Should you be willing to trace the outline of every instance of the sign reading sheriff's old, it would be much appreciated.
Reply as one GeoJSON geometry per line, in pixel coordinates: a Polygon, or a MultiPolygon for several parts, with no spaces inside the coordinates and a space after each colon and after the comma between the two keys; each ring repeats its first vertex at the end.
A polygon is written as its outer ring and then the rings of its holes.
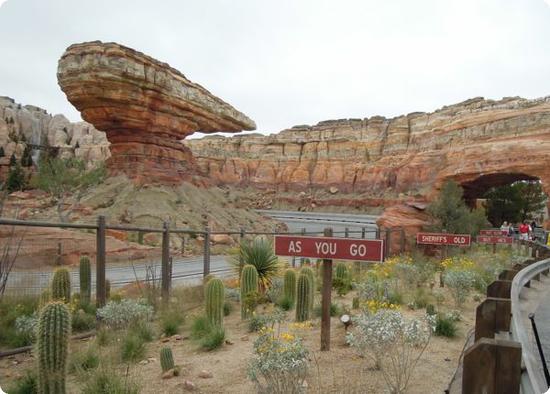
{"type": "Polygon", "coordinates": [[[382,262],[384,255],[384,240],[373,240],[341,238],[319,237],[289,236],[275,236],[275,254],[282,256],[291,256],[315,258],[362,261],[373,261],[382,262]]]}
{"type": "Polygon", "coordinates": [[[482,244],[509,244],[513,243],[513,237],[506,236],[500,235],[501,236],[484,235],[480,235],[476,237],[476,242],[482,244]]]}
{"type": "Polygon", "coordinates": [[[416,240],[418,244],[442,245],[465,246],[470,246],[471,240],[471,236],[468,234],[460,234],[438,233],[417,233],[416,240]]]}

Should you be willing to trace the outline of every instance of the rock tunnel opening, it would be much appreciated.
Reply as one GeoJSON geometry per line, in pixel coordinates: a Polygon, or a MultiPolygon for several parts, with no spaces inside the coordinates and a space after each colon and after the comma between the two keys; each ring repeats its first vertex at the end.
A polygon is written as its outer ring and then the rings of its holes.
{"type": "MultiPolygon", "coordinates": [[[[541,181],[538,177],[522,173],[496,173],[483,175],[470,181],[461,182],[461,185],[464,191],[464,201],[472,208],[482,206],[486,206],[487,193],[494,188],[511,185],[521,182],[538,184],[542,186],[541,181]]],[[[536,215],[536,219],[542,222],[548,219],[548,210],[544,209],[536,215]]],[[[489,218],[493,225],[499,226],[502,220],[506,220],[506,217],[496,218],[490,216],[489,218]]],[[[546,195],[546,201],[545,206],[548,201],[548,196],[546,195]]]]}

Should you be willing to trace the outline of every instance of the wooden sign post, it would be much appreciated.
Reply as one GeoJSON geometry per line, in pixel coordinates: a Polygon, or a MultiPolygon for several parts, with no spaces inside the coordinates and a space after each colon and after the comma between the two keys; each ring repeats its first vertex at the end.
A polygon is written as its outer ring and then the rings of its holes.
{"type": "Polygon", "coordinates": [[[379,239],[375,240],[332,238],[333,232],[331,228],[325,228],[323,237],[288,236],[284,235],[279,236],[275,236],[275,254],[281,256],[295,256],[322,259],[323,263],[322,307],[321,326],[321,351],[330,351],[330,314],[333,264],[333,259],[344,260],[361,261],[382,262],[384,258],[384,241],[379,239]]]}

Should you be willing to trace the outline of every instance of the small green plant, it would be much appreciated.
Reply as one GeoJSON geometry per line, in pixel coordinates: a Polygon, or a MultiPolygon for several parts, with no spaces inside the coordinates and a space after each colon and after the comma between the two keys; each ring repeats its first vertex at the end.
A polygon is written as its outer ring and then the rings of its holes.
{"type": "Polygon", "coordinates": [[[175,367],[173,356],[171,348],[167,347],[165,347],[160,350],[160,362],[162,371],[165,372],[171,369],[174,369],[175,367]]]}
{"type": "Polygon", "coordinates": [[[224,287],[223,283],[220,279],[214,278],[207,283],[205,291],[205,305],[206,315],[209,321],[210,325],[219,327],[223,327],[223,307],[225,298],[224,293],[224,287]]]}
{"type": "Polygon", "coordinates": [[[204,349],[210,351],[218,348],[224,344],[225,338],[225,331],[223,327],[216,326],[211,328],[209,332],[200,340],[200,346],[204,349]]]}
{"type": "Polygon", "coordinates": [[[285,271],[284,278],[284,289],[283,293],[285,298],[290,301],[294,305],[296,297],[296,272],[290,269],[285,271]]]}
{"type": "Polygon", "coordinates": [[[161,312],[159,321],[161,332],[167,336],[171,336],[179,333],[181,329],[181,325],[185,322],[185,316],[183,310],[180,305],[171,305],[165,309],[161,312]]]}
{"type": "Polygon", "coordinates": [[[153,313],[153,308],[142,301],[137,301],[130,299],[123,299],[119,302],[109,301],[106,306],[97,310],[97,314],[102,321],[108,326],[112,328],[125,328],[131,323],[137,320],[151,320],[153,313]]]}
{"type": "Polygon", "coordinates": [[[150,323],[146,321],[140,320],[136,320],[129,325],[128,332],[129,335],[135,335],[145,342],[151,342],[154,337],[154,331],[150,323]]]}
{"type": "Polygon", "coordinates": [[[87,378],[82,389],[82,394],[138,394],[140,390],[138,385],[130,378],[121,374],[113,373],[113,366],[106,364],[99,367],[92,371],[92,372],[87,378]]]}
{"type": "Polygon", "coordinates": [[[41,311],[38,324],[37,342],[38,376],[38,384],[40,392],[47,393],[64,393],[66,390],[66,372],[68,349],[68,344],[70,332],[70,314],[67,306],[62,302],[53,302],[45,306],[41,311]]]}
{"type": "Polygon", "coordinates": [[[262,293],[269,288],[273,279],[278,275],[279,267],[278,257],[273,253],[275,252],[271,243],[266,237],[256,237],[255,239],[251,240],[244,239],[240,244],[239,253],[233,262],[233,264],[240,275],[245,264],[254,266],[258,275],[259,289],[262,293]]]}
{"type": "Polygon", "coordinates": [[[436,336],[442,336],[451,338],[456,336],[457,329],[455,321],[448,317],[440,314],[438,314],[436,318],[436,322],[435,333],[436,336]]]}
{"type": "Polygon", "coordinates": [[[421,309],[426,307],[430,300],[430,299],[429,295],[425,292],[424,288],[417,288],[415,291],[414,296],[414,300],[413,300],[415,307],[414,309],[421,309]]]}
{"type": "Polygon", "coordinates": [[[94,329],[96,325],[96,316],[88,314],[81,309],[72,314],[71,324],[72,322],[72,328],[74,332],[79,332],[88,331],[94,329]]]}
{"type": "Polygon", "coordinates": [[[253,265],[245,265],[242,270],[241,279],[241,292],[240,296],[241,302],[241,319],[248,319],[253,311],[250,307],[245,301],[246,298],[250,296],[251,293],[258,293],[258,273],[256,269],[253,265]]]}
{"type": "Polygon", "coordinates": [[[90,345],[85,349],[71,353],[69,360],[69,372],[71,373],[87,371],[98,367],[100,362],[99,354],[96,348],[90,345]]]}
{"type": "Polygon", "coordinates": [[[122,339],[120,347],[120,354],[122,362],[136,362],[140,360],[144,357],[146,350],[145,345],[145,341],[138,335],[129,333],[122,339]]]}
{"type": "Polygon", "coordinates": [[[90,259],[86,256],[80,257],[79,268],[80,292],[81,298],[80,296],[81,303],[85,305],[90,303],[91,297],[91,270],[90,259]]]}
{"type": "Polygon", "coordinates": [[[192,338],[197,339],[199,339],[205,336],[210,330],[210,326],[208,320],[205,316],[199,315],[201,316],[195,316],[193,319],[191,327],[191,334],[192,338]]]}
{"type": "Polygon", "coordinates": [[[229,316],[230,314],[233,310],[233,306],[230,302],[226,301],[225,300],[223,307],[223,312],[224,316],[229,316]]]}
{"type": "Polygon", "coordinates": [[[70,302],[71,296],[71,289],[70,274],[68,270],[64,268],[57,268],[54,273],[51,285],[51,296],[52,300],[57,301],[70,302]]]}
{"type": "Polygon", "coordinates": [[[436,310],[434,305],[433,304],[430,304],[426,305],[426,314],[431,316],[436,315],[436,310]]]}
{"type": "MultiPolygon", "coordinates": [[[[342,310],[340,306],[338,304],[332,303],[331,302],[330,309],[330,315],[331,317],[335,317],[340,315],[342,310]]],[[[314,315],[318,317],[321,317],[322,313],[322,306],[321,304],[317,304],[314,308],[314,315]]]]}
{"type": "Polygon", "coordinates": [[[445,283],[449,288],[453,297],[456,306],[459,307],[464,304],[468,295],[472,289],[475,281],[475,275],[473,272],[466,270],[450,269],[445,272],[444,279],[445,283]]]}
{"type": "Polygon", "coordinates": [[[97,330],[96,335],[96,343],[100,346],[105,346],[109,344],[112,338],[111,337],[111,332],[108,328],[104,327],[101,327],[97,330]]]}
{"type": "Polygon", "coordinates": [[[15,380],[15,381],[12,385],[7,388],[7,393],[12,394],[38,394],[38,388],[37,377],[34,371],[27,370],[23,376],[15,380]]]}
{"type": "Polygon", "coordinates": [[[286,311],[290,310],[294,307],[294,303],[292,299],[285,296],[283,296],[278,300],[277,304],[282,310],[286,311]]]}
{"type": "Polygon", "coordinates": [[[296,313],[296,321],[301,322],[306,321],[311,319],[311,307],[310,309],[311,301],[310,299],[312,294],[311,289],[312,284],[309,275],[302,273],[298,276],[297,285],[297,290],[296,313]]]}

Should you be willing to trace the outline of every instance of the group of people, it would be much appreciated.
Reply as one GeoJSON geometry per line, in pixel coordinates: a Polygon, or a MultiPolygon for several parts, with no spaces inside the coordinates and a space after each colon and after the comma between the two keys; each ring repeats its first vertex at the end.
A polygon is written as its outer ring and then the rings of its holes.
{"type": "MultiPolygon", "coordinates": [[[[534,231],[537,226],[535,220],[530,223],[526,220],[521,223],[517,225],[517,230],[519,233],[519,240],[528,240],[534,238],[534,231]]],[[[500,228],[501,231],[509,236],[513,236],[516,231],[512,223],[508,223],[507,221],[504,221],[500,228]]]]}

